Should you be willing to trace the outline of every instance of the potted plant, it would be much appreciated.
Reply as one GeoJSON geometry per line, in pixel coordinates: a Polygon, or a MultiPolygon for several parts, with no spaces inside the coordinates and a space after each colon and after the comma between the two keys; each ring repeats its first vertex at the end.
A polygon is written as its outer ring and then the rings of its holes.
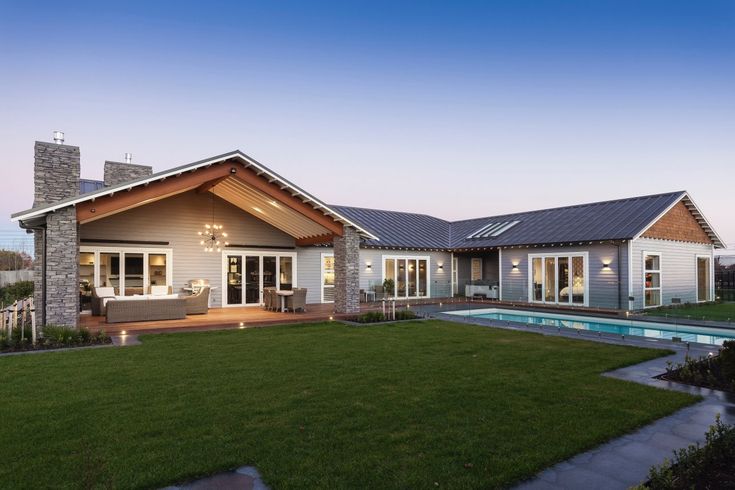
{"type": "Polygon", "coordinates": [[[383,282],[383,286],[385,294],[389,297],[393,297],[394,296],[395,284],[393,279],[391,278],[386,278],[383,282]]]}

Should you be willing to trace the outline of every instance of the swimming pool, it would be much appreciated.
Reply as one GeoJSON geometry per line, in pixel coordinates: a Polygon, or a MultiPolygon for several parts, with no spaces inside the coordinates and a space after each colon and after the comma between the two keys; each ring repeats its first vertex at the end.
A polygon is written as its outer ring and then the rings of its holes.
{"type": "Polygon", "coordinates": [[[636,336],[659,339],[671,339],[678,336],[684,342],[691,342],[715,345],[720,345],[726,340],[735,340],[735,329],[706,327],[642,321],[559,314],[554,313],[484,308],[485,309],[452,311],[444,313],[452,315],[528,324],[577,329],[627,336],[636,336]]]}

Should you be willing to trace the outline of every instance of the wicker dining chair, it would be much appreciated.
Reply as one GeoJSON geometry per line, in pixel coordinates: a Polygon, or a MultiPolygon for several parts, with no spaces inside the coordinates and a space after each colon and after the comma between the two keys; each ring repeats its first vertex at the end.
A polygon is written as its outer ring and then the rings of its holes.
{"type": "Polygon", "coordinates": [[[286,297],[286,306],[288,310],[294,312],[298,310],[306,311],[306,300],[307,288],[295,288],[292,295],[286,297]]]}

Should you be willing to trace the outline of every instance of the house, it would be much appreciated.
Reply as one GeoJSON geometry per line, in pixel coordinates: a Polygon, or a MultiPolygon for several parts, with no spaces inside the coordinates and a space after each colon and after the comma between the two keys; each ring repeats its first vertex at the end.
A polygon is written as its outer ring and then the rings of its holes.
{"type": "Polygon", "coordinates": [[[724,244],[685,191],[451,222],[427,215],[329,205],[241,152],[234,151],[156,173],[150,167],[126,162],[105,162],[104,181],[80,179],[80,148],[64,144],[62,133],[53,142],[35,142],[35,196],[33,208],[13,214],[12,219],[34,235],[36,258],[36,300],[44,323],[78,324],[81,287],[112,286],[120,296],[144,293],[153,285],[165,285],[179,293],[193,278],[210,281],[214,307],[261,305],[263,287],[308,288],[307,303],[334,302],[335,312],[358,312],[361,290],[371,290],[388,278],[394,281],[392,296],[399,298],[441,298],[481,291],[505,301],[629,310],[679,303],[713,300],[713,252],[724,244]]]}

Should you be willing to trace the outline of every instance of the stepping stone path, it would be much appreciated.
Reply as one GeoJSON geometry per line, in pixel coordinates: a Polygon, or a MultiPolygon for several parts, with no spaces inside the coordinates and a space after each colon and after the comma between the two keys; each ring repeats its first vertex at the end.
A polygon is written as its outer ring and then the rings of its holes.
{"type": "Polygon", "coordinates": [[[234,471],[224,472],[179,486],[169,486],[161,490],[262,490],[270,490],[262,481],[257,469],[251,466],[243,466],[234,471]]]}

